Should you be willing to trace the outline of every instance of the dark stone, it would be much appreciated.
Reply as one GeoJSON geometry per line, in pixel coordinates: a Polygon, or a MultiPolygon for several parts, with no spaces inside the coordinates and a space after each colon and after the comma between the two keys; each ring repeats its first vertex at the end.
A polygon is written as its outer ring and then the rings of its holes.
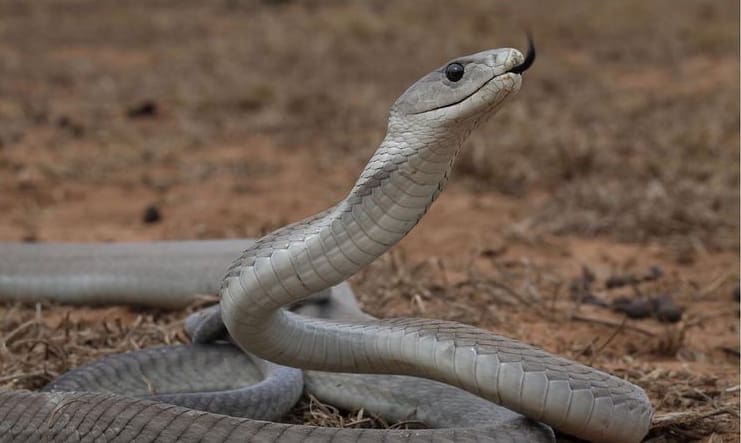
{"type": "Polygon", "coordinates": [[[147,100],[129,108],[126,113],[127,117],[132,118],[139,118],[152,117],[157,115],[159,110],[156,102],[149,100],[147,100]]]}
{"type": "Polygon", "coordinates": [[[641,319],[651,317],[654,312],[654,307],[651,300],[643,298],[639,298],[633,299],[625,297],[619,297],[612,302],[612,309],[618,312],[622,312],[630,318],[637,319],[641,319]]]}
{"type": "Polygon", "coordinates": [[[65,115],[61,115],[56,121],[56,126],[67,131],[77,138],[84,136],[85,129],[83,125],[73,120],[69,117],[65,115]]]}
{"type": "Polygon", "coordinates": [[[622,297],[616,298],[612,303],[612,309],[618,312],[622,312],[630,318],[639,319],[654,317],[660,322],[675,323],[681,320],[683,315],[683,309],[676,305],[672,297],[666,294],[656,296],[647,298],[645,297],[636,298],[622,297]]]}
{"type": "Polygon", "coordinates": [[[663,270],[660,266],[656,265],[652,266],[651,266],[649,270],[649,274],[645,277],[644,276],[644,280],[649,281],[657,280],[661,278],[663,275],[663,270]]]}
{"type": "Polygon", "coordinates": [[[667,294],[662,294],[651,299],[657,320],[668,323],[674,323],[678,322],[682,319],[683,309],[676,305],[672,297],[667,294]]]}
{"type": "Polygon", "coordinates": [[[162,217],[161,213],[158,207],[152,204],[148,206],[145,210],[143,215],[142,220],[145,224],[153,224],[161,221],[162,217]]]}

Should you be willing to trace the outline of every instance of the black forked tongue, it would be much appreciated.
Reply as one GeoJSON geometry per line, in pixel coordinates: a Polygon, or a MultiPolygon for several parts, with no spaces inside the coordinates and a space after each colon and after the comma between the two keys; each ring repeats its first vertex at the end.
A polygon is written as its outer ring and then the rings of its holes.
{"type": "Polygon", "coordinates": [[[525,59],[521,64],[514,67],[508,71],[513,73],[520,74],[527,70],[533,63],[536,57],[536,53],[532,37],[529,33],[528,36],[528,48],[527,53],[525,59]]]}

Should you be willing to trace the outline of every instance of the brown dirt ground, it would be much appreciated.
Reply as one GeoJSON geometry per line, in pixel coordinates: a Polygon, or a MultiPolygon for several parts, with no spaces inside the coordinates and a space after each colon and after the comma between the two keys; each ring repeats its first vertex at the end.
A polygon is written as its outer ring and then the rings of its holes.
{"type": "MultiPolygon", "coordinates": [[[[628,378],[647,389],[657,411],[649,441],[739,441],[739,304],[733,293],[739,285],[739,136],[738,3],[728,1],[564,2],[548,13],[541,2],[390,2],[282,1],[146,2],[134,8],[115,1],[66,1],[0,2],[0,241],[109,241],[256,236],[330,206],[345,194],[382,135],[387,107],[406,85],[447,58],[492,46],[523,46],[522,28],[533,29],[541,53],[519,96],[468,142],[451,184],[416,230],[396,248],[351,280],[366,310],[377,316],[423,316],[456,320],[491,329],[628,378]],[[577,301],[587,293],[608,302],[622,296],[638,298],[667,294],[685,311],[679,323],[629,319],[609,309],[577,301]],[[646,276],[654,265],[662,270],[660,278],[608,289],[607,279],[646,276]],[[142,223],[148,205],[158,206],[163,220],[153,224],[142,223]]],[[[187,312],[161,312],[122,308],[74,308],[45,303],[34,306],[0,304],[0,387],[36,389],[60,373],[103,354],[183,340],[182,321],[187,312]]],[[[361,412],[333,419],[330,408],[307,401],[296,413],[308,421],[357,426],[368,424],[361,412]]]]}

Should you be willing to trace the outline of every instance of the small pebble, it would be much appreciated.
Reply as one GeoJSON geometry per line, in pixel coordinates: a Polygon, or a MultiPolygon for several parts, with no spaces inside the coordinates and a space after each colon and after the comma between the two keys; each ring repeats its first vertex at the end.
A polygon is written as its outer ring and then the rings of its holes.
{"type": "Polygon", "coordinates": [[[679,322],[682,318],[683,310],[675,304],[672,297],[666,293],[653,298],[651,300],[654,306],[655,313],[656,317],[660,322],[673,323],[679,322]]]}
{"type": "Polygon", "coordinates": [[[161,221],[162,216],[160,211],[157,206],[153,205],[149,205],[145,210],[143,215],[142,220],[145,224],[153,224],[161,221]]]}
{"type": "Polygon", "coordinates": [[[649,281],[657,280],[661,278],[663,275],[663,270],[660,266],[656,265],[649,267],[649,272],[647,276],[644,277],[644,280],[649,281]]]}
{"type": "Polygon", "coordinates": [[[84,135],[85,129],[83,125],[79,123],[74,121],[69,117],[65,115],[61,115],[56,121],[56,125],[60,128],[64,129],[68,131],[75,137],[81,137],[84,135]]]}
{"type": "Polygon", "coordinates": [[[630,318],[637,319],[641,319],[651,317],[655,311],[650,299],[638,298],[633,299],[625,297],[619,297],[612,302],[612,309],[618,312],[621,312],[630,318]]]}
{"type": "Polygon", "coordinates": [[[615,299],[612,303],[612,309],[623,313],[630,318],[637,319],[642,319],[651,317],[655,317],[658,321],[668,323],[675,323],[682,320],[683,310],[675,304],[672,297],[666,293],[655,297],[645,298],[646,297],[636,298],[620,297],[615,299]]]}
{"type": "Polygon", "coordinates": [[[137,118],[157,116],[158,112],[158,106],[156,102],[149,100],[147,100],[137,105],[133,106],[127,110],[126,115],[130,118],[137,118]]]}
{"type": "Polygon", "coordinates": [[[38,242],[38,237],[34,234],[30,233],[32,234],[28,234],[24,235],[21,239],[21,242],[26,243],[34,243],[38,242]]]}

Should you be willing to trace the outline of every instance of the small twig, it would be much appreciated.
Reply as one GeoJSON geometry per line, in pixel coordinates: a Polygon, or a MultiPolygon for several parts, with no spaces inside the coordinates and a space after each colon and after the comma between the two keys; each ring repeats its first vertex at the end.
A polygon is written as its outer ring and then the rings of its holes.
{"type": "Polygon", "coordinates": [[[698,292],[697,299],[703,299],[707,295],[715,291],[720,288],[723,284],[736,278],[736,273],[737,272],[733,271],[722,273],[715,278],[707,285],[698,292]]]}
{"type": "Polygon", "coordinates": [[[593,337],[588,344],[582,347],[577,353],[577,355],[593,355],[594,353],[594,344],[598,341],[598,337],[593,337]]]}
{"type": "Polygon", "coordinates": [[[32,319],[34,320],[29,320],[20,325],[13,330],[4,338],[0,344],[2,348],[6,348],[8,343],[14,338],[22,332],[32,326],[37,324],[37,319],[32,319]]]}
{"type": "Polygon", "coordinates": [[[14,374],[0,377],[0,383],[4,383],[6,382],[25,379],[32,378],[45,375],[46,373],[43,371],[36,371],[38,372],[24,373],[14,374]]]}
{"type": "Polygon", "coordinates": [[[402,420],[390,426],[389,429],[408,429],[405,427],[409,425],[413,425],[419,428],[427,428],[428,426],[425,422],[417,420],[402,420]]]}
{"type": "Polygon", "coordinates": [[[15,341],[12,345],[15,349],[16,348],[23,345],[30,345],[43,344],[49,347],[50,343],[47,339],[43,338],[24,338],[15,341]]]}
{"type": "Polygon", "coordinates": [[[504,284],[497,281],[490,279],[486,279],[485,283],[502,290],[509,295],[524,304],[529,306],[533,303],[524,296],[519,294],[515,290],[508,286],[504,284]]]}
{"type": "Polygon", "coordinates": [[[619,325],[615,329],[611,335],[606,339],[606,341],[593,351],[589,364],[591,366],[594,362],[594,361],[598,354],[608,346],[625,328],[628,318],[623,316],[623,319],[619,325]]]}
{"type": "Polygon", "coordinates": [[[361,425],[372,423],[372,420],[369,418],[363,418],[361,419],[357,419],[349,421],[348,422],[344,424],[344,427],[352,428],[353,427],[358,427],[361,425]]]}
{"type": "Polygon", "coordinates": [[[548,310],[548,312],[555,312],[556,310],[556,305],[559,298],[564,283],[562,281],[558,281],[557,286],[553,289],[552,294],[552,296],[550,300],[550,306],[548,310]]]}
{"type": "MultiPolygon", "coordinates": [[[[573,320],[613,327],[620,327],[622,323],[617,323],[612,321],[588,317],[577,314],[572,314],[570,319],[573,320]]],[[[628,324],[626,319],[624,320],[625,324],[623,327],[624,329],[633,331],[649,337],[655,337],[656,334],[648,330],[635,326],[628,324]]]]}
{"type": "Polygon", "coordinates": [[[653,417],[652,424],[652,428],[658,428],[681,424],[688,424],[693,423],[699,420],[719,415],[727,414],[738,417],[739,413],[731,407],[726,406],[702,413],[695,411],[674,412],[663,414],[658,414],[653,417]]]}
{"type": "Polygon", "coordinates": [[[412,303],[417,305],[418,309],[421,314],[425,314],[426,312],[426,307],[424,302],[419,294],[415,294],[412,298],[412,303]]]}

